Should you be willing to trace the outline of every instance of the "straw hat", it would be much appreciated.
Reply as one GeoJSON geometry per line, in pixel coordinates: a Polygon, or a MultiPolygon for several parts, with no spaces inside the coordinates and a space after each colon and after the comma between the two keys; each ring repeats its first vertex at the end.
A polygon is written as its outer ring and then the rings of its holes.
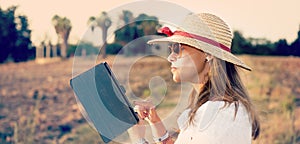
{"type": "Polygon", "coordinates": [[[232,63],[245,69],[251,71],[251,68],[238,58],[231,53],[231,44],[233,36],[229,27],[223,20],[216,16],[211,14],[205,13],[198,14],[191,14],[187,16],[181,26],[179,26],[178,31],[172,32],[169,28],[165,27],[161,29],[161,32],[167,34],[168,37],[157,39],[152,40],[148,41],[148,44],[152,44],[160,42],[176,42],[189,45],[194,47],[225,61],[232,63]]]}

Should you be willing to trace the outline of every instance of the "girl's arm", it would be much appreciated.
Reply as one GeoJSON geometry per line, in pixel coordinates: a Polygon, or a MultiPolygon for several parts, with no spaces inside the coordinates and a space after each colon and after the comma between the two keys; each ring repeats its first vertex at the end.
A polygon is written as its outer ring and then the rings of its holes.
{"type": "Polygon", "coordinates": [[[174,142],[170,136],[161,120],[158,115],[154,106],[151,101],[134,101],[135,106],[136,104],[135,109],[141,119],[144,119],[148,121],[151,127],[154,139],[155,142],[161,144],[173,144],[174,142]]]}

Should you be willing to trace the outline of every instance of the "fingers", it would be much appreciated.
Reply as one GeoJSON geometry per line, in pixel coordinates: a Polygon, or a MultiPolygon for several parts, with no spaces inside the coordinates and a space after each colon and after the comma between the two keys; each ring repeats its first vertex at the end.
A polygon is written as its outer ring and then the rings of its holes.
{"type": "Polygon", "coordinates": [[[152,103],[151,100],[146,100],[148,101],[134,101],[134,103],[136,106],[134,108],[135,110],[138,114],[141,119],[145,119],[149,122],[152,123],[159,122],[160,120],[159,116],[157,114],[155,107],[152,103]]]}
{"type": "Polygon", "coordinates": [[[143,120],[147,117],[148,117],[148,113],[146,109],[144,109],[146,108],[140,105],[136,105],[134,108],[134,111],[138,113],[139,118],[143,120]]]}
{"type": "Polygon", "coordinates": [[[158,115],[157,114],[155,107],[153,107],[149,109],[149,117],[148,118],[151,123],[156,123],[161,121],[158,115]]]}
{"type": "Polygon", "coordinates": [[[137,112],[146,117],[148,117],[149,111],[150,109],[154,107],[154,106],[151,101],[152,100],[146,100],[144,101],[134,101],[135,106],[136,105],[135,107],[138,111],[137,112]]]}

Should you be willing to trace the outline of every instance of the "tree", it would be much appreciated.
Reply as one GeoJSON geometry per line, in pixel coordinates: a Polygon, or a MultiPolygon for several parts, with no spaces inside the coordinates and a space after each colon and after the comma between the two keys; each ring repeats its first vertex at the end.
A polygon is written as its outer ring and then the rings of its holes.
{"type": "Polygon", "coordinates": [[[61,40],[61,44],[60,49],[62,58],[66,58],[67,56],[68,40],[70,32],[72,28],[71,22],[68,18],[64,17],[61,17],[57,15],[54,15],[52,19],[52,23],[58,36],[58,41],[59,43],[61,40]]]}
{"type": "Polygon", "coordinates": [[[147,48],[147,43],[146,43],[149,39],[149,37],[145,37],[143,36],[156,34],[157,28],[160,27],[158,20],[158,18],[154,16],[149,16],[145,14],[140,14],[138,17],[134,18],[132,12],[128,11],[129,10],[124,10],[122,14],[121,13],[120,18],[124,23],[124,25],[120,26],[118,30],[116,31],[115,32],[115,42],[123,46],[136,39],[140,38],[142,38],[137,41],[134,43],[129,44],[131,45],[127,45],[125,49],[123,49],[124,54],[128,56],[133,55],[140,53],[144,53],[151,52],[147,48]]]}
{"type": "Polygon", "coordinates": [[[89,27],[90,27],[92,32],[94,32],[95,27],[97,26],[96,20],[97,19],[93,16],[89,18],[87,23],[89,27]]]}
{"type": "Polygon", "coordinates": [[[296,40],[293,42],[292,43],[290,47],[290,51],[291,55],[300,56],[300,25],[299,27],[298,36],[296,40]]]}
{"type": "Polygon", "coordinates": [[[122,15],[120,15],[120,19],[122,19],[123,20],[125,25],[130,24],[134,21],[133,13],[131,11],[127,10],[123,10],[122,15]]]}
{"type": "Polygon", "coordinates": [[[108,29],[111,25],[112,21],[111,20],[106,12],[102,12],[99,17],[90,17],[88,21],[88,24],[92,24],[90,26],[92,31],[94,31],[95,26],[97,26],[101,28],[102,32],[102,36],[103,44],[101,48],[102,58],[106,58],[106,47],[107,43],[106,41],[107,37],[107,33],[108,29]]]}
{"type": "Polygon", "coordinates": [[[30,58],[34,58],[34,50],[31,44],[30,35],[31,37],[31,30],[28,29],[28,21],[26,16],[17,16],[16,17],[15,12],[17,8],[16,6],[12,6],[7,9],[8,10],[2,10],[0,7],[0,32],[0,63],[1,63],[5,62],[8,58],[12,58],[15,62],[24,61],[25,61],[30,58]]]}
{"type": "Polygon", "coordinates": [[[115,31],[115,42],[124,46],[125,45],[129,42],[138,37],[137,33],[137,29],[135,23],[133,23],[134,19],[132,12],[131,12],[127,10],[123,10],[123,11],[119,18],[125,23],[120,26],[119,25],[119,29],[115,31]]]}
{"type": "Polygon", "coordinates": [[[28,21],[26,16],[18,16],[16,19],[17,23],[16,27],[18,31],[17,36],[17,40],[15,44],[15,48],[13,49],[11,54],[14,59],[15,62],[24,61],[28,59],[30,57],[34,57],[34,50],[32,49],[30,37],[31,35],[31,30],[28,29],[28,21]]]}
{"type": "Polygon", "coordinates": [[[1,63],[5,61],[8,57],[12,50],[15,46],[15,42],[17,39],[17,30],[15,29],[16,25],[14,21],[16,6],[8,8],[5,12],[1,8],[0,11],[0,31],[1,29],[0,36],[0,50],[1,48],[0,57],[0,61],[1,63]]]}
{"type": "Polygon", "coordinates": [[[250,54],[251,52],[252,46],[250,42],[248,42],[246,38],[245,39],[241,32],[237,31],[234,31],[233,33],[233,37],[231,49],[232,53],[238,54],[242,54],[245,53],[250,54]]]}
{"type": "Polygon", "coordinates": [[[143,36],[147,35],[151,35],[156,34],[157,30],[157,29],[160,25],[159,26],[158,18],[154,16],[149,16],[145,14],[140,14],[135,20],[138,27],[138,28],[142,30],[143,34],[143,36]]]}
{"type": "Polygon", "coordinates": [[[277,42],[275,42],[275,45],[274,43],[276,49],[275,50],[274,55],[278,55],[285,56],[289,55],[289,50],[290,48],[286,40],[287,39],[281,39],[277,42]]]}

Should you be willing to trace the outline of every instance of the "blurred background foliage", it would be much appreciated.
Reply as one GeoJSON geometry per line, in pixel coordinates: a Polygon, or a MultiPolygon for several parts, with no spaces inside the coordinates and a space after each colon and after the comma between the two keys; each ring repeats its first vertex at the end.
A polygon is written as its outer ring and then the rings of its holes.
{"type": "MultiPolygon", "coordinates": [[[[116,54],[120,52],[129,55],[139,53],[147,53],[146,42],[149,39],[144,39],[144,42],[134,46],[130,50],[122,51],[123,47],[130,42],[138,38],[149,35],[158,35],[157,31],[161,26],[157,17],[144,14],[139,14],[136,18],[131,11],[123,10],[119,17],[122,24],[114,33],[115,35],[113,43],[106,43],[107,35],[108,30],[112,24],[111,18],[109,16],[106,12],[102,12],[97,16],[91,16],[87,21],[89,27],[93,33],[96,26],[102,29],[102,41],[104,41],[102,46],[96,46],[88,42],[82,42],[80,49],[85,50],[84,54],[97,54],[97,49],[101,49],[102,58],[106,58],[106,54],[116,54]],[[82,47],[82,46],[86,46],[86,48],[82,47]]],[[[36,45],[35,47],[31,41],[31,30],[30,30],[27,16],[23,15],[16,15],[15,12],[18,7],[16,6],[12,6],[5,10],[0,8],[0,31],[1,29],[0,38],[0,63],[9,62],[11,61],[16,62],[31,60],[35,58],[36,45]]],[[[264,38],[245,38],[240,30],[233,31],[232,53],[237,54],[263,55],[290,56],[300,56],[300,31],[298,31],[298,37],[290,44],[284,39],[280,39],[276,42],[272,42],[264,38]]],[[[54,15],[52,19],[52,23],[58,36],[58,40],[57,44],[53,44],[57,47],[58,56],[64,58],[73,56],[78,45],[76,44],[68,44],[68,40],[72,27],[71,21],[67,18],[54,15]]],[[[42,43],[46,43],[45,39],[42,43]]],[[[82,52],[78,52],[80,55],[82,52]]]]}
{"type": "Polygon", "coordinates": [[[17,8],[16,6],[12,6],[6,10],[2,10],[0,7],[0,59],[0,63],[2,63],[6,61],[12,61],[17,62],[29,60],[29,59],[33,59],[35,55],[35,49],[33,45],[32,47],[31,36],[31,30],[27,27],[29,26],[27,17],[24,15],[15,15],[15,12],[17,8]]]}

